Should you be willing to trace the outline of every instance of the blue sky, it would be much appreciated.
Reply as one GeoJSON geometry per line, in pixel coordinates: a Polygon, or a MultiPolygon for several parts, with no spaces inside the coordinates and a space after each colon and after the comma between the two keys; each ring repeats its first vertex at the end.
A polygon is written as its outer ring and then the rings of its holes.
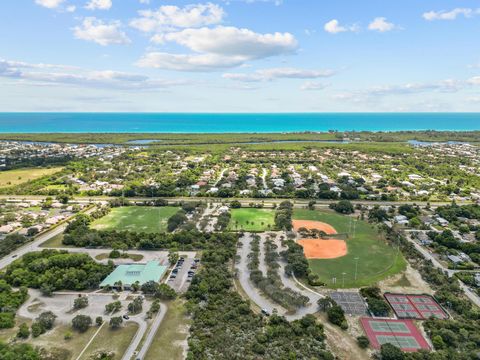
{"type": "Polygon", "coordinates": [[[480,111],[480,2],[455,0],[334,0],[218,0],[214,1],[118,0],[4,0],[0,6],[0,111],[250,112],[405,111],[480,111]]]}

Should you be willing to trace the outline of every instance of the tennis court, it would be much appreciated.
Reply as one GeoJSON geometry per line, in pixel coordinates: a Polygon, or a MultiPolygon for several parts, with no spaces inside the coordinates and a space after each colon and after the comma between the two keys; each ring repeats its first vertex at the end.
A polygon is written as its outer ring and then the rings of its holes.
{"type": "Polygon", "coordinates": [[[371,344],[374,349],[379,349],[384,344],[389,343],[394,345],[405,351],[416,351],[420,349],[430,349],[428,344],[412,320],[377,319],[365,317],[361,319],[361,323],[364,330],[369,339],[371,344]]]}
{"type": "Polygon", "coordinates": [[[419,295],[397,294],[386,293],[384,296],[399,318],[405,318],[423,320],[433,317],[440,319],[447,319],[448,315],[432,296],[428,295],[419,295]]]}

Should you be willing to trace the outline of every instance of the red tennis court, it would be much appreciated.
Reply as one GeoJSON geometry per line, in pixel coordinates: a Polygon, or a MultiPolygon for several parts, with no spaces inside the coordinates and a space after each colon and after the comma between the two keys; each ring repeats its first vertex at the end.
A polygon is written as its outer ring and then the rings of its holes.
{"type": "Polygon", "coordinates": [[[404,351],[412,352],[422,349],[431,349],[427,342],[413,322],[412,320],[403,320],[381,319],[369,318],[363,317],[361,321],[363,328],[369,339],[372,347],[375,349],[379,349],[384,344],[389,343],[398,347],[404,351]]]}

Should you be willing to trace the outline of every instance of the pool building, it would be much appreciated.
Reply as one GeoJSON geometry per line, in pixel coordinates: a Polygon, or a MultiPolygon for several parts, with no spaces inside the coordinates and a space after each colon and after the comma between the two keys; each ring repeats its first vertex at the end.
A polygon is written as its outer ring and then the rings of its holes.
{"type": "Polygon", "coordinates": [[[131,288],[133,284],[138,283],[140,286],[150,281],[159,282],[162,278],[168,267],[162,265],[157,261],[150,261],[145,264],[130,264],[120,265],[101,282],[100,287],[102,288],[106,287],[117,288],[122,287],[127,290],[131,288]]]}

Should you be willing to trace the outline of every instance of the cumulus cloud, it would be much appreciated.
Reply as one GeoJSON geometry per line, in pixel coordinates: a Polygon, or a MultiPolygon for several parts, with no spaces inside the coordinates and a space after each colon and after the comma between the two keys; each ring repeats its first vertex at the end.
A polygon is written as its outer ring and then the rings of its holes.
{"type": "Polygon", "coordinates": [[[141,31],[149,33],[156,32],[161,33],[167,31],[172,31],[176,29],[183,28],[199,27],[208,25],[219,24],[223,20],[225,13],[221,7],[212,3],[194,4],[181,7],[170,5],[161,6],[156,10],[142,10],[137,13],[141,15],[130,22],[131,26],[141,31]]]}
{"type": "Polygon", "coordinates": [[[121,30],[121,22],[117,21],[113,21],[106,23],[93,17],[88,17],[83,20],[82,25],[74,28],[74,34],[75,38],[94,42],[103,46],[114,44],[127,44],[131,42],[126,33],[121,30]]]}
{"type": "Polygon", "coordinates": [[[463,16],[468,18],[480,13],[479,9],[475,10],[470,8],[455,8],[455,9],[448,11],[443,10],[439,11],[430,11],[423,14],[423,18],[428,21],[441,20],[454,20],[458,18],[456,17],[463,16]]]}
{"type": "Polygon", "coordinates": [[[35,0],[35,3],[39,5],[50,9],[54,9],[60,6],[65,0],[35,0]]]}
{"type": "Polygon", "coordinates": [[[87,3],[86,8],[86,9],[91,10],[109,10],[112,6],[112,0],[91,0],[87,3]]]}
{"type": "Polygon", "coordinates": [[[368,29],[372,31],[385,32],[387,32],[395,29],[396,28],[395,24],[388,22],[386,18],[384,17],[377,17],[368,25],[368,29]]]}
{"type": "Polygon", "coordinates": [[[325,24],[324,26],[324,30],[329,33],[334,34],[336,34],[344,32],[354,32],[358,31],[358,26],[356,25],[342,26],[337,19],[333,19],[325,24]]]}
{"type": "Polygon", "coordinates": [[[189,71],[209,71],[242,65],[247,61],[260,59],[292,53],[297,49],[298,44],[294,36],[289,33],[260,34],[247,29],[219,26],[214,28],[185,29],[178,32],[167,33],[161,37],[161,41],[168,41],[175,42],[191,50],[195,54],[172,54],[161,52],[150,52],[139,60],[138,65],[144,67],[149,67],[189,71]]]}
{"type": "Polygon", "coordinates": [[[334,72],[330,70],[311,70],[292,68],[272,68],[268,69],[257,70],[253,73],[225,73],[222,77],[226,79],[245,82],[254,82],[271,81],[282,78],[293,79],[310,79],[323,78],[332,76],[334,72]]]}
{"type": "Polygon", "coordinates": [[[121,72],[109,70],[97,71],[87,70],[72,66],[51,64],[32,64],[23,62],[6,60],[0,59],[0,77],[14,79],[25,82],[29,81],[36,84],[53,85],[61,84],[66,85],[97,88],[107,88],[127,90],[151,90],[187,84],[185,80],[174,80],[152,79],[144,75],[121,72]]]}
{"type": "Polygon", "coordinates": [[[323,83],[316,82],[310,81],[308,81],[301,85],[300,89],[303,91],[315,91],[322,90],[328,87],[328,85],[323,83]]]}

